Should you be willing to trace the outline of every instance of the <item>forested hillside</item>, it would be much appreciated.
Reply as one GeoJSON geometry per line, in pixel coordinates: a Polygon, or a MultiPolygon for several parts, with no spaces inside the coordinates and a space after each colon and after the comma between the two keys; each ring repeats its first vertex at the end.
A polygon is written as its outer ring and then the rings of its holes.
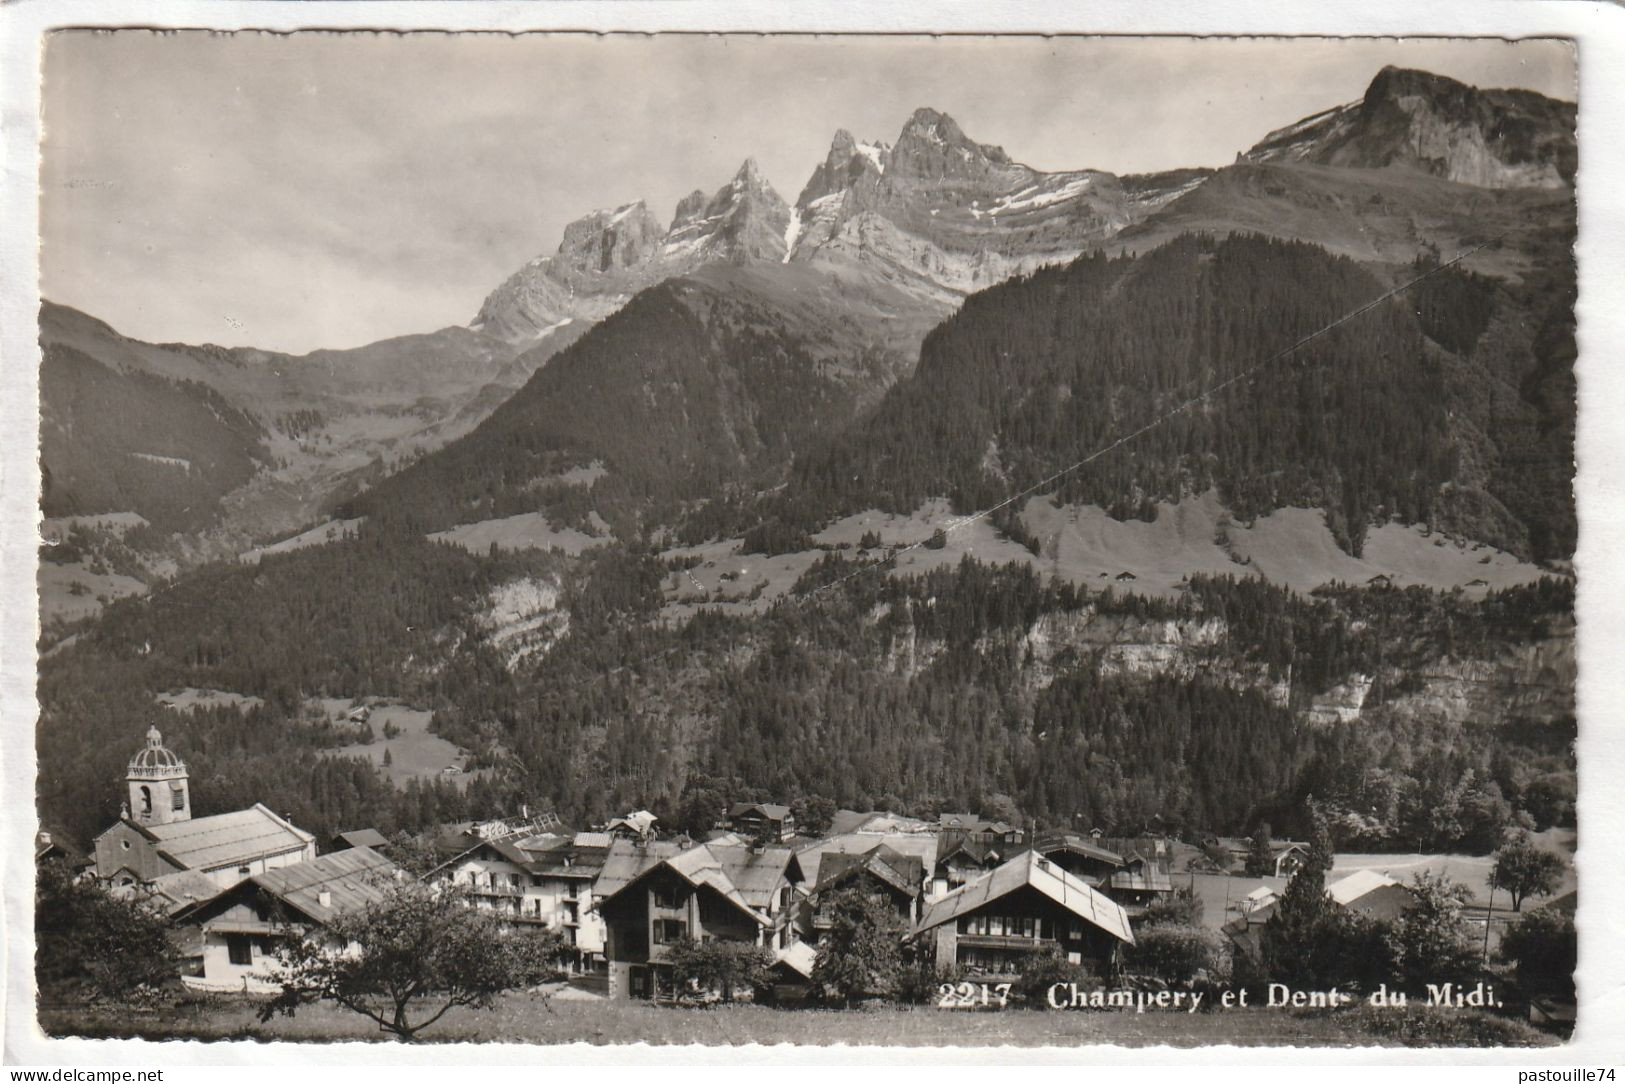
{"type": "Polygon", "coordinates": [[[119,373],[71,346],[46,346],[41,371],[41,452],[44,465],[43,510],[48,517],[133,510],[163,531],[191,531],[214,523],[221,514],[221,497],[249,480],[269,459],[262,425],[207,385],[134,371],[119,373]]]}
{"type": "MultiPolygon", "coordinates": [[[[1056,486],[1061,500],[1101,505],[1120,518],[1149,512],[1152,502],[1217,488],[1237,515],[1250,516],[1288,505],[1321,507],[1340,542],[1356,555],[1372,521],[1432,522],[1541,558],[1568,556],[1574,542],[1571,494],[1559,481],[1572,471],[1573,398],[1561,383],[1574,347],[1560,302],[1532,313],[1499,284],[1451,270],[1429,278],[1416,296],[1399,297],[1308,341],[1291,354],[1149,429],[1056,486]],[[1477,368],[1512,393],[1494,398],[1467,374],[1477,368]],[[1453,416],[1468,404],[1479,425],[1467,434],[1453,416]],[[1479,345],[1492,323],[1509,331],[1489,347],[1479,345]]],[[[1140,257],[1089,257],[978,293],[927,338],[916,371],[854,429],[799,460],[776,515],[806,527],[867,506],[905,513],[930,496],[947,495],[962,512],[982,508],[1084,458],[1313,335],[1383,293],[1387,284],[1362,267],[1311,245],[1240,236],[1219,240],[1188,235],[1140,257]]]]}
{"type": "Polygon", "coordinates": [[[371,529],[347,541],[192,576],[147,602],[114,604],[96,630],[42,662],[40,750],[45,817],[87,838],[113,818],[132,738],[154,721],[191,766],[200,814],[260,799],[318,832],[370,823],[387,831],[542,802],[583,823],[641,804],[680,824],[696,793],[788,799],[817,795],[854,807],[1008,806],[1047,825],[1086,820],[1124,832],[1156,822],[1181,831],[1242,831],[1261,816],[1290,831],[1289,809],[1309,789],[1334,809],[1358,810],[1360,838],[1381,846],[1473,846],[1519,814],[1547,824],[1572,815],[1571,706],[1555,680],[1556,724],[1507,702],[1501,715],[1462,722],[1405,706],[1423,671],[1487,665],[1546,637],[1572,612],[1572,589],[1557,580],[1475,601],[1426,591],[1343,589],[1309,599],[1251,581],[1198,579],[1174,602],[1045,583],[1029,569],[966,563],[916,578],[863,574],[838,554],[809,572],[799,594],[840,579],[840,585],[752,617],[701,614],[677,626],[658,621],[660,564],[615,546],[574,563],[546,555],[485,556],[371,529]],[[390,696],[436,712],[436,727],[485,769],[463,790],[439,782],[393,791],[371,764],[330,755],[357,735],[303,711],[307,696],[390,696]],[[570,630],[547,651],[515,665],[500,652],[479,617],[491,589],[518,580],[556,582],[570,630]],[[1304,708],[1355,673],[1375,676],[1359,727],[1312,726],[1304,708]],[[156,706],[155,693],[177,687],[218,688],[265,699],[261,707],[176,713],[156,706]],[[1174,656],[1124,654],[1121,643],[1160,638],[1181,646],[1174,656]],[[1381,785],[1390,810],[1373,814],[1365,792],[1381,785]]]}
{"type": "Polygon", "coordinates": [[[772,484],[795,453],[842,426],[894,380],[902,359],[881,347],[849,338],[834,352],[818,311],[794,312],[741,290],[729,291],[684,278],[648,289],[548,364],[474,432],[383,482],[340,510],[425,530],[543,509],[573,525],[584,522],[588,506],[629,532],[641,521],[671,521],[691,501],[745,483],[772,484]],[[545,489],[539,484],[567,467],[593,462],[608,468],[590,495],[545,489]]]}

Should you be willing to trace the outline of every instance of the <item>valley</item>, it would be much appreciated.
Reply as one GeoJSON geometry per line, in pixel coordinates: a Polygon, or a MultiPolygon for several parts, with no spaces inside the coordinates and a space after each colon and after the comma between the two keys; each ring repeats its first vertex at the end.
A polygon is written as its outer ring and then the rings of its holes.
{"type": "Polygon", "coordinates": [[[776,801],[817,796],[854,809],[1012,808],[1040,824],[1241,833],[1263,820],[1295,833],[1310,795],[1333,815],[1344,850],[1479,853],[1505,828],[1573,825],[1574,650],[1573,105],[1385,68],[1362,98],[1266,135],[1229,165],[1120,176],[1100,169],[1034,170],[933,108],[916,109],[892,142],[837,132],[793,203],[748,159],[721,188],[693,190],[666,221],[645,200],[590,212],[490,292],[467,326],[308,355],[132,341],[87,314],[49,304],[41,311],[44,505],[52,528],[42,567],[41,810],[71,838],[98,830],[132,730],[156,721],[192,769],[200,811],[266,800],[314,830],[419,830],[529,805],[584,823],[642,807],[675,824],[703,796],[776,801]],[[346,715],[362,703],[398,735],[364,742],[346,715]]]}

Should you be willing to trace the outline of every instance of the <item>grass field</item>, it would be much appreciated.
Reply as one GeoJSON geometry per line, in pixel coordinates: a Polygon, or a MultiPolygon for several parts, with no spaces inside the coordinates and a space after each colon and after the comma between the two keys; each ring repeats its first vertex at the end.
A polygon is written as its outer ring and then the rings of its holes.
{"type": "MultiPolygon", "coordinates": [[[[433,712],[396,704],[372,704],[369,722],[376,739],[369,744],[354,744],[341,747],[334,751],[336,755],[364,756],[380,767],[394,784],[400,785],[412,778],[432,778],[442,776],[444,767],[464,764],[462,752],[456,745],[430,732],[428,728],[433,718],[433,712]],[[384,734],[385,724],[393,724],[401,732],[387,741],[384,734]],[[382,762],[387,749],[391,762],[387,767],[382,762]]],[[[356,703],[348,699],[323,699],[322,704],[330,719],[340,719],[356,703]]],[[[464,775],[455,775],[447,777],[461,783],[470,777],[464,775]]]]}
{"type": "MultiPolygon", "coordinates": [[[[1557,1041],[1516,1022],[1463,1010],[1379,1010],[1366,1007],[1342,1011],[1250,1009],[1200,1013],[1002,1010],[960,1010],[888,1005],[856,1010],[781,1009],[745,1004],[700,1008],[674,1008],[638,1002],[550,999],[523,993],[504,997],[491,1012],[455,1009],[423,1037],[427,1041],[688,1045],[791,1044],[979,1047],[1002,1044],[1072,1047],[1105,1044],[1183,1047],[1228,1044],[1250,1046],[1451,1045],[1548,1045],[1557,1041]]],[[[326,1004],[302,1008],[296,1017],[259,1024],[251,1003],[215,997],[154,1009],[42,1006],[40,1026],[53,1036],[180,1038],[310,1042],[387,1040],[370,1021],[326,1004]]]]}

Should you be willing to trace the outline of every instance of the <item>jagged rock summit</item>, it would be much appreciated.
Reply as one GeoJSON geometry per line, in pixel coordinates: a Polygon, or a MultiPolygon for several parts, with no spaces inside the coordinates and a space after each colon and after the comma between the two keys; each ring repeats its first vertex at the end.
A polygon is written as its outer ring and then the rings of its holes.
{"type": "Polygon", "coordinates": [[[1574,105],[1525,90],[1482,90],[1438,74],[1389,66],[1378,72],[1361,100],[1342,105],[1271,133],[1243,156],[1253,162],[1298,161],[1351,168],[1406,167],[1459,183],[1488,188],[1560,188],[1572,185],[1577,163],[1574,105]]]}
{"type": "Polygon", "coordinates": [[[595,322],[617,310],[637,291],[710,263],[783,259],[789,207],[762,175],[755,159],[747,159],[731,181],[709,197],[699,190],[681,200],[670,228],[666,229],[641,200],[615,209],[595,211],[568,224],[556,253],[530,261],[488,296],[470,327],[518,344],[538,340],[574,321],[595,322]]]}
{"type": "MultiPolygon", "coordinates": [[[[637,290],[709,264],[802,263],[840,278],[880,282],[944,311],[966,294],[1047,264],[1068,261],[1124,233],[1163,220],[1162,211],[1215,177],[1208,168],[1122,176],[1094,169],[1044,172],[1016,161],[998,145],[976,141],[946,113],[923,107],[913,111],[894,142],[862,141],[840,128],[793,205],[787,205],[748,158],[728,184],[710,194],[698,189],[681,200],[669,228],[663,229],[642,202],[589,215],[571,224],[557,253],[530,262],[488,297],[472,327],[517,344],[541,340],[573,321],[594,322],[616,310],[637,290]]],[[[1377,73],[1362,100],[1329,109],[1271,133],[1237,160],[1243,166],[1301,164],[1356,169],[1410,169],[1444,180],[1489,189],[1560,189],[1572,184],[1576,161],[1573,105],[1525,90],[1481,90],[1432,73],[1389,67],[1377,73]]]]}

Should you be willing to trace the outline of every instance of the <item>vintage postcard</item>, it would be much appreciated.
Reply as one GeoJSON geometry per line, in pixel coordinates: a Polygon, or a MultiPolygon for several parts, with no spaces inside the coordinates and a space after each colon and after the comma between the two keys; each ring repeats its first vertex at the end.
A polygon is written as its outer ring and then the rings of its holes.
{"type": "Polygon", "coordinates": [[[1562,35],[1434,37],[285,32],[64,27],[42,34],[39,161],[37,676],[32,861],[12,863],[32,901],[31,1051],[97,1038],[297,1043],[629,1045],[1460,1048],[1560,1052],[1591,1010],[1576,989],[1581,783],[1576,474],[1581,51],[1562,35]]]}

